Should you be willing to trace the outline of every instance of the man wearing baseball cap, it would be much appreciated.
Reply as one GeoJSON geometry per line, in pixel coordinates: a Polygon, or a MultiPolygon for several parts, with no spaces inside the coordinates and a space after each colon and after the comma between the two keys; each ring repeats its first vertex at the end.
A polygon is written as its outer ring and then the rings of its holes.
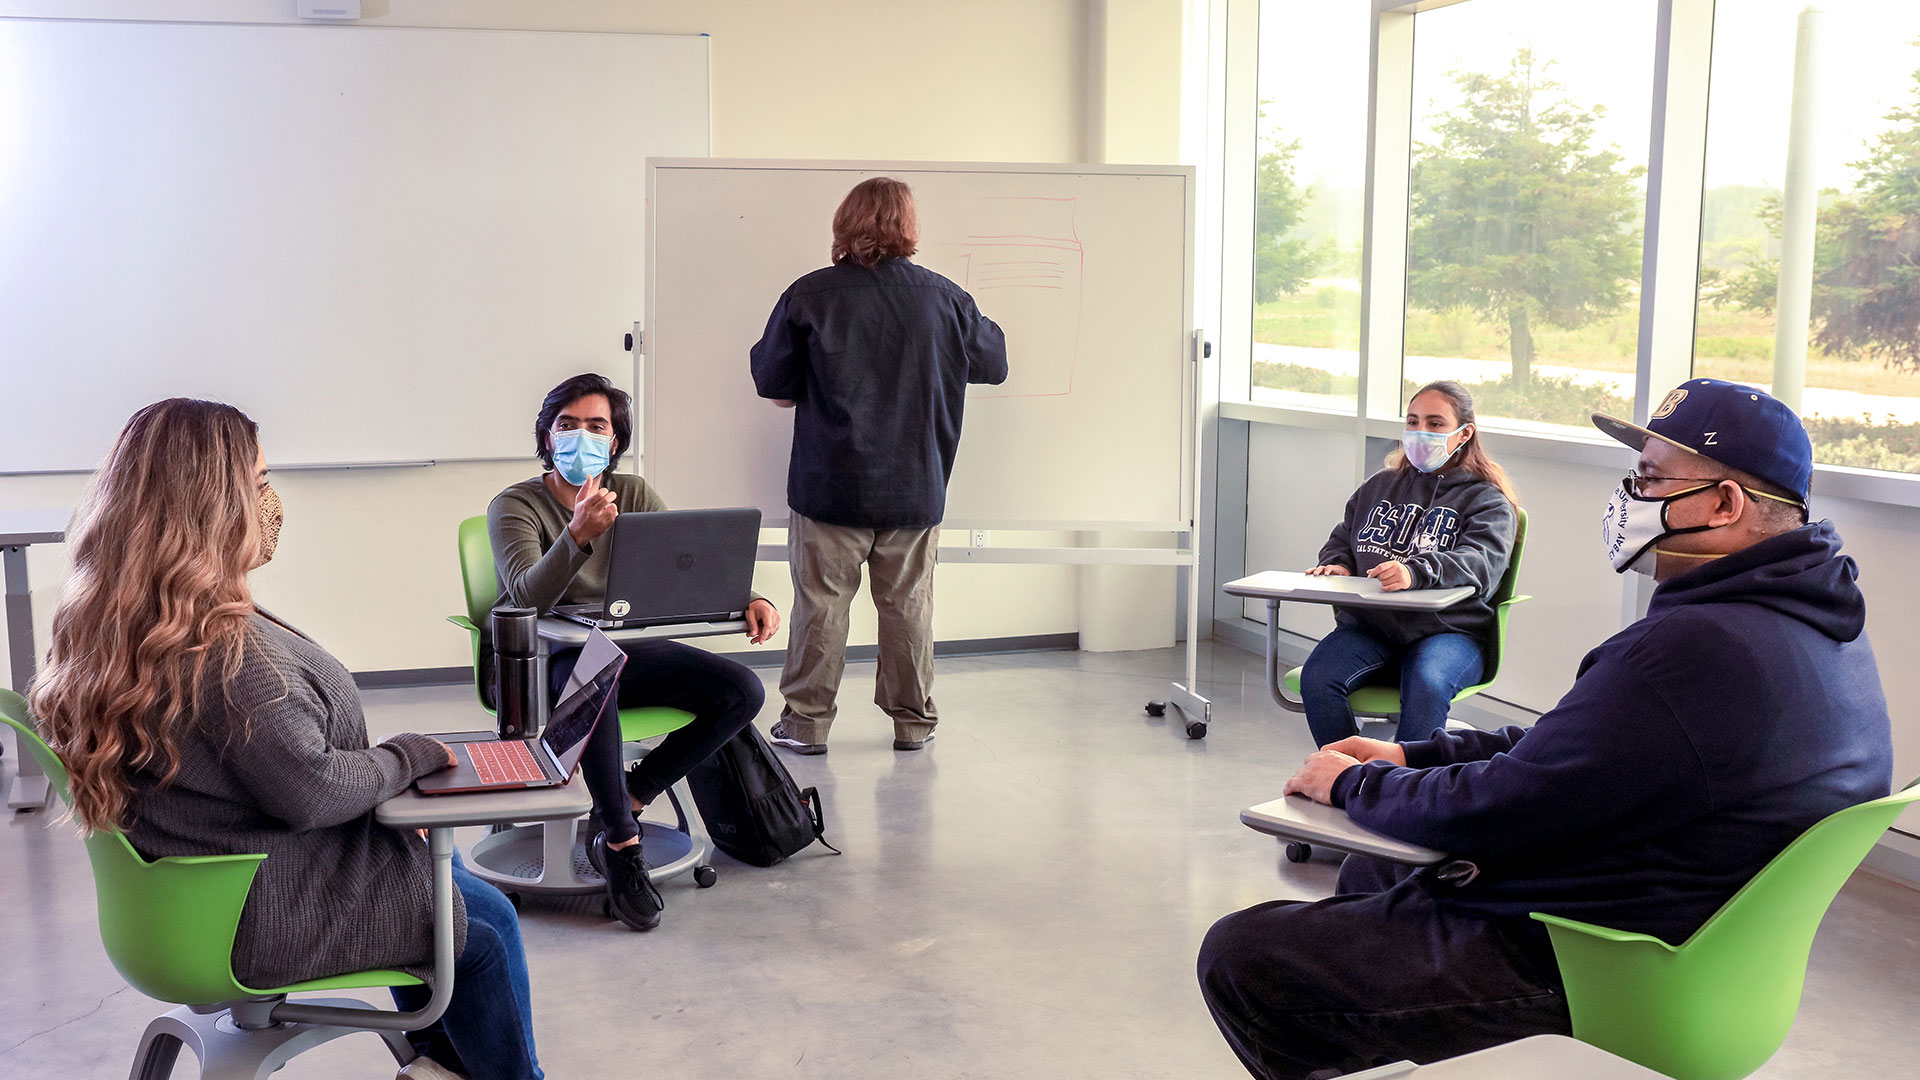
{"type": "Polygon", "coordinates": [[[1533,1034],[1571,1030],[1553,953],[1537,911],[1682,943],[1778,852],[1821,817],[1891,790],[1890,726],[1852,561],[1830,522],[1807,523],[1812,451],[1804,426],[1786,405],[1753,387],[1699,378],[1670,392],[1644,427],[1595,413],[1594,424],[1641,454],[1603,512],[1603,547],[1615,570],[1643,572],[1658,581],[1647,615],[1585,656],[1571,690],[1530,729],[1448,732],[1406,745],[1351,737],[1312,754],[1285,789],[1347,810],[1354,820],[1386,835],[1449,852],[1450,862],[1417,871],[1349,857],[1333,897],[1314,903],[1274,901],[1222,918],[1207,935],[1198,961],[1202,991],[1219,1027],[1250,1072],[1262,1078],[1329,1076],[1406,1058],[1425,1063],[1533,1034]]]}

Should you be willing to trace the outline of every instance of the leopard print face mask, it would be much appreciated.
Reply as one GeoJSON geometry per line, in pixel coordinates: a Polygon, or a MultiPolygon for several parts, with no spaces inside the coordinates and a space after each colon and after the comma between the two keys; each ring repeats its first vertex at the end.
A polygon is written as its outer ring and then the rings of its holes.
{"type": "Polygon", "coordinates": [[[261,490],[256,508],[260,530],[260,551],[257,565],[264,565],[273,558],[284,520],[282,503],[276,491],[269,484],[261,490]]]}

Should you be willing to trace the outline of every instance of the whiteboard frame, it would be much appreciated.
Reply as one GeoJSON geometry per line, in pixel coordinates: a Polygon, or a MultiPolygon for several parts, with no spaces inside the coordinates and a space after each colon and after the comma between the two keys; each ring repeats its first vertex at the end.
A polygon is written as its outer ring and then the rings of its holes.
{"type": "MultiPolygon", "coordinates": [[[[1182,384],[1178,519],[1138,521],[1010,520],[950,518],[940,527],[1044,531],[1115,531],[1193,533],[1187,546],[1197,550],[1196,510],[1199,418],[1199,356],[1194,350],[1195,287],[1196,169],[1191,166],[1052,163],[938,162],[792,159],[710,158],[648,158],[646,172],[646,280],[645,319],[634,348],[634,384],[642,390],[642,453],[636,467],[653,458],[656,402],[654,367],[646,335],[657,322],[654,228],[658,171],[665,169],[682,170],[920,173],[1153,176],[1181,178],[1184,192],[1182,330],[1189,344],[1182,384]]],[[[769,517],[762,523],[766,528],[786,528],[789,519],[769,517]]]]}

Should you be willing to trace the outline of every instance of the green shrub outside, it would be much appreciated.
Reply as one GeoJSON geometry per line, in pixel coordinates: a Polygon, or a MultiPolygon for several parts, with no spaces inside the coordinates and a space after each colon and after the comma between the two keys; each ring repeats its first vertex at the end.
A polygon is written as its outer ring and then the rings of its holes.
{"type": "MultiPolygon", "coordinates": [[[[1602,386],[1576,384],[1572,379],[1536,375],[1524,391],[1514,385],[1510,376],[1463,384],[1474,399],[1476,409],[1481,415],[1584,427],[1594,411],[1629,416],[1633,404],[1602,386]]],[[[1805,419],[1818,463],[1897,472],[1920,473],[1920,424],[1874,423],[1870,417],[1842,418],[1816,416],[1805,419]]],[[[1357,394],[1357,379],[1297,364],[1254,363],[1252,384],[1261,388],[1352,398],[1357,394]]],[[[1402,380],[1402,399],[1412,396],[1419,385],[1402,380]]]]}
{"type": "MultiPolygon", "coordinates": [[[[1602,386],[1582,386],[1570,378],[1536,376],[1524,391],[1515,386],[1510,375],[1494,380],[1462,384],[1473,397],[1476,410],[1483,415],[1559,424],[1585,424],[1594,410],[1621,414],[1631,410],[1631,404],[1602,386]]],[[[1253,365],[1253,385],[1264,388],[1347,397],[1357,394],[1357,379],[1301,365],[1258,363],[1253,365]]],[[[1410,398],[1420,384],[1402,380],[1402,399],[1410,398]]]]}

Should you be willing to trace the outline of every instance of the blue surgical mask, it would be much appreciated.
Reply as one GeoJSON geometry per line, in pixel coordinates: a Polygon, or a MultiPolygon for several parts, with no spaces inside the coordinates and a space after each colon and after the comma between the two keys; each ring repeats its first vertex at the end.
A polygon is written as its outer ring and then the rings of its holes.
{"type": "Polygon", "coordinates": [[[1446,445],[1449,439],[1465,428],[1463,424],[1450,432],[1436,432],[1421,430],[1402,430],[1401,439],[1404,453],[1410,465],[1422,473],[1431,473],[1445,465],[1455,451],[1450,451],[1446,445]]]}
{"type": "Polygon", "coordinates": [[[551,432],[552,457],[555,469],[562,478],[575,487],[583,486],[588,479],[601,474],[608,468],[611,456],[612,437],[580,429],[551,432]]]}

